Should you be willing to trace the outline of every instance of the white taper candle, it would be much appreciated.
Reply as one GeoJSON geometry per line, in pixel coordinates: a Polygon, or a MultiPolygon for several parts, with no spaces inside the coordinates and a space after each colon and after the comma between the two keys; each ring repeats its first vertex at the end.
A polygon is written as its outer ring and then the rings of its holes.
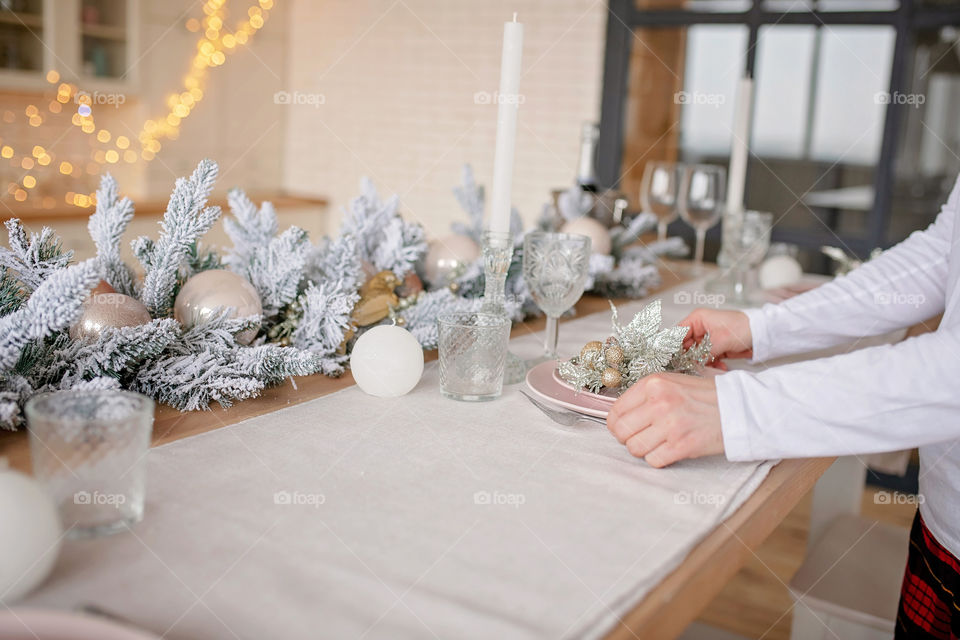
{"type": "Polygon", "coordinates": [[[498,109],[496,143],[494,160],[492,190],[490,199],[489,220],[489,230],[496,232],[508,232],[510,228],[511,200],[511,190],[514,162],[518,108],[520,103],[519,88],[523,39],[523,24],[516,21],[516,13],[512,22],[504,23],[504,31],[499,91],[495,97],[498,109]]]}
{"type": "Polygon", "coordinates": [[[733,128],[732,145],[728,175],[728,182],[726,206],[728,211],[738,212],[744,210],[744,202],[746,171],[749,153],[749,142],[751,119],[753,80],[749,77],[744,77],[739,82],[737,87],[733,128]]]}

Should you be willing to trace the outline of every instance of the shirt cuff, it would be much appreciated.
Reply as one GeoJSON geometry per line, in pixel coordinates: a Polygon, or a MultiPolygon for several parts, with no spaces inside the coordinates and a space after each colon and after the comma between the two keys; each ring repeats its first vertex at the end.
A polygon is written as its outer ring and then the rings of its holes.
{"type": "Polygon", "coordinates": [[[743,371],[731,371],[716,377],[716,387],[725,455],[729,461],[747,461],[756,459],[752,452],[749,435],[749,425],[741,379],[742,377],[752,375],[743,371]]]}
{"type": "Polygon", "coordinates": [[[767,304],[760,308],[751,308],[742,310],[746,315],[748,319],[751,332],[753,357],[748,361],[752,363],[759,363],[769,359],[770,351],[769,347],[770,341],[768,335],[768,328],[769,322],[768,307],[773,307],[773,305],[767,304]]]}

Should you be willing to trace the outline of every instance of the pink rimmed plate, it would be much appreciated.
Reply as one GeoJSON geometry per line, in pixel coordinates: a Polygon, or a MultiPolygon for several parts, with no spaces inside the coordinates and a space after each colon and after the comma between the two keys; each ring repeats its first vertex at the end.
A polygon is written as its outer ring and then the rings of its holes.
{"type": "Polygon", "coordinates": [[[606,418],[612,404],[615,399],[607,396],[602,396],[585,391],[578,392],[571,386],[553,374],[557,366],[556,361],[547,361],[531,368],[528,372],[526,378],[527,386],[534,395],[550,404],[595,417],[606,418]]]}

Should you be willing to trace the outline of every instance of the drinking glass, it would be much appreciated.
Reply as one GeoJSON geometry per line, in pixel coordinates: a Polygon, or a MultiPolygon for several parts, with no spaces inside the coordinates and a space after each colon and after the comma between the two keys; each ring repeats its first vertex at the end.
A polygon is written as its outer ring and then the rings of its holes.
{"type": "Polygon", "coordinates": [[[591,239],[581,235],[535,231],[527,234],[524,239],[523,270],[524,278],[534,300],[547,316],[544,353],[535,363],[557,359],[558,318],[576,303],[583,293],[587,277],[591,250],[591,239]]]}
{"type": "Polygon", "coordinates": [[[30,436],[30,448],[34,474],[48,489],[58,506],[62,523],[72,538],[94,537],[122,531],[142,519],[144,510],[146,465],[153,420],[154,403],[150,398],[133,392],[110,390],[106,391],[60,391],[37,394],[28,401],[25,408],[30,436]]]}
{"type": "Polygon", "coordinates": [[[718,222],[723,209],[723,201],[726,182],[726,170],[719,166],[700,164],[693,164],[684,168],[678,196],[678,208],[681,218],[696,231],[696,245],[693,272],[698,273],[702,271],[704,246],[706,231],[718,222]]]}
{"type": "Polygon", "coordinates": [[[735,253],[732,257],[733,261],[733,290],[734,300],[738,302],[751,302],[746,278],[748,273],[763,260],[769,248],[773,221],[773,213],[749,210],[744,213],[739,231],[733,234],[735,241],[735,253]]]}
{"type": "Polygon", "coordinates": [[[640,199],[643,210],[654,214],[658,221],[658,240],[665,240],[667,236],[667,226],[676,219],[678,215],[677,201],[680,182],[683,170],[683,164],[671,162],[653,161],[647,163],[644,172],[641,183],[640,199]]]}
{"type": "Polygon", "coordinates": [[[441,392],[444,396],[463,401],[482,401],[495,399],[501,395],[511,323],[506,315],[477,312],[447,312],[438,316],[439,348],[439,371],[441,392]]]}

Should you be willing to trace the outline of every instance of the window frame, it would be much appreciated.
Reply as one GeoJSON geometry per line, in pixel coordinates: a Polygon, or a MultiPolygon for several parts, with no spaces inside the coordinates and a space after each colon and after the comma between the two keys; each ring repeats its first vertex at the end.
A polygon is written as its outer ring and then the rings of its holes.
{"type": "MultiPolygon", "coordinates": [[[[619,185],[624,143],[624,123],[630,55],[636,28],[672,28],[706,24],[735,24],[748,26],[747,50],[745,56],[745,72],[754,77],[759,29],[771,25],[850,26],[890,26],[896,31],[888,90],[891,95],[906,93],[909,56],[919,31],[960,25],[960,3],[955,7],[928,7],[915,0],[900,0],[899,8],[879,11],[826,11],[805,9],[797,11],[772,11],[764,8],[764,0],[751,0],[749,9],[739,12],[715,12],[679,9],[638,10],[634,0],[608,0],[608,16],[606,33],[597,171],[600,183],[614,188],[619,185]]],[[[908,105],[892,102],[887,105],[879,155],[874,176],[874,202],[863,234],[837,234],[829,230],[774,229],[773,240],[815,249],[825,244],[840,244],[864,259],[874,247],[887,247],[886,233],[890,222],[895,156],[908,105]]]]}

